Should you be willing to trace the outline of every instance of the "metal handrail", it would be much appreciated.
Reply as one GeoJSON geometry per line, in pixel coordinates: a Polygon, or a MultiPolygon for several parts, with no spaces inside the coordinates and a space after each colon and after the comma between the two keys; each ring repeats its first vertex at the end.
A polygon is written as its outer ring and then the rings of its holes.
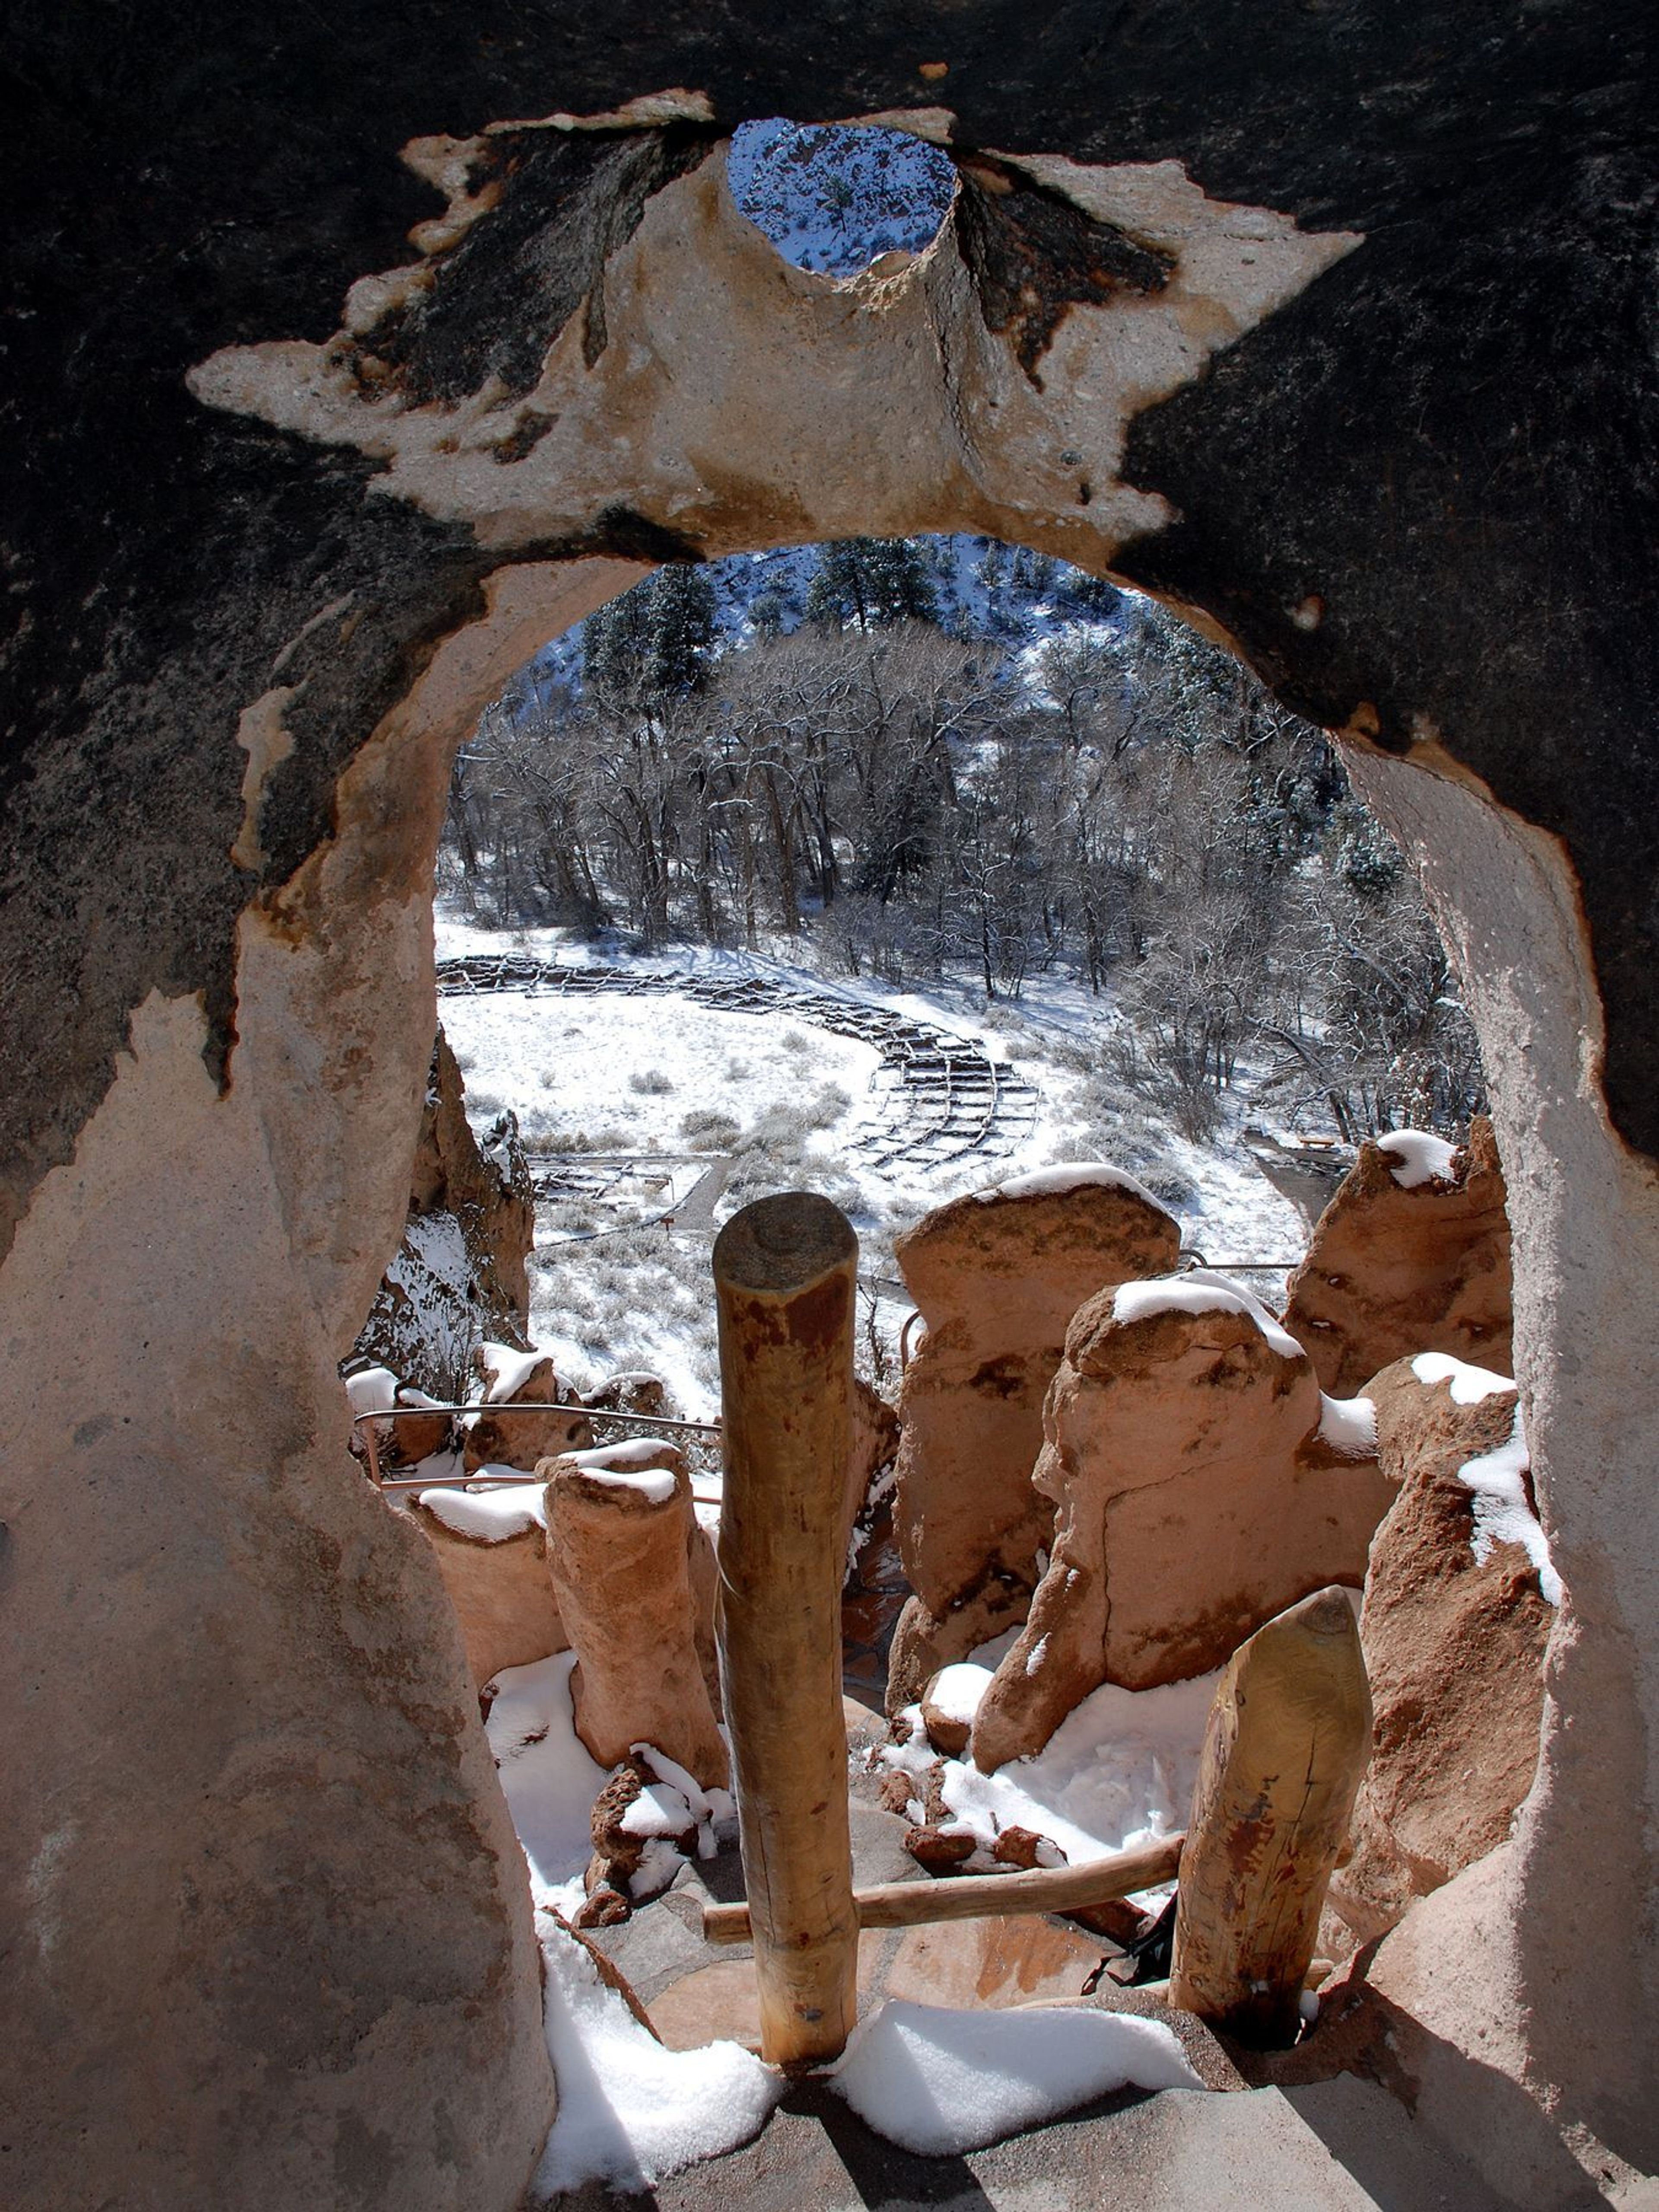
{"type": "MultiPolygon", "coordinates": [[[[720,1434],[720,1422],[699,1422],[672,1417],[644,1414],[586,1407],[577,1401],[510,1401],[497,1403],[486,1401],[469,1403],[394,1407],[354,1414],[350,1425],[355,1431],[367,1423],[427,1417],[437,1413],[447,1416],[559,1413],[654,1430],[665,1428],[715,1435],[720,1434]]],[[[365,1432],[364,1442],[371,1478],[380,1489],[440,1486],[427,1481],[383,1477],[380,1472],[376,1437],[372,1427],[365,1432]]],[[[483,1486],[507,1486],[505,1477],[489,1478],[483,1486]]],[[[517,1479],[531,1482],[537,1478],[527,1474],[517,1479]]]]}

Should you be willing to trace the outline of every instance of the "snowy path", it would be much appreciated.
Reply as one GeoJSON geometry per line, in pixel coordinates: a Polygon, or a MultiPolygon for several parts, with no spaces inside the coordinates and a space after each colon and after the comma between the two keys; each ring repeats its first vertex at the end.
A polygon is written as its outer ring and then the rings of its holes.
{"type": "Polygon", "coordinates": [[[440,998],[499,992],[571,999],[605,994],[631,997],[678,997],[719,1012],[793,1018],[868,1045],[877,1052],[885,1077],[884,1122],[854,1133],[848,1148],[870,1167],[937,1167],[965,1158],[1006,1159],[1032,1133],[1037,1096],[1030,1083],[990,1057],[981,1044],[914,1018],[823,989],[803,989],[761,976],[729,977],[566,964],[519,954],[474,955],[440,962],[435,974],[440,998]]]}

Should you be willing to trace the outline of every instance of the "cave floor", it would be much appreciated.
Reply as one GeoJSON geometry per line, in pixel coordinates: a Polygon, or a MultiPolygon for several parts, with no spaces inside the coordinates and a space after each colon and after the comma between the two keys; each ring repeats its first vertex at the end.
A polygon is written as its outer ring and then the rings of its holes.
{"type": "MultiPolygon", "coordinates": [[[[978,2152],[945,2157],[917,2157],[876,2135],[836,2095],[807,2083],[790,2092],[754,2142],[623,2199],[596,2183],[555,2200],[560,2212],[594,2212],[613,2203],[671,2212],[903,2212],[915,2206],[961,2212],[1504,2212],[1502,2200],[1418,2128],[1401,2103],[1361,2073],[1253,2087],[1227,2050],[1197,2021],[1106,1978],[1092,1998],[1081,1996],[1083,1980],[1114,1948],[1060,1918],[1023,1917],[866,1933],[860,1940],[860,2013],[890,1996],[958,2008],[1083,2002],[1159,2019],[1175,2030],[1207,2091],[1121,2092],[978,2152]]],[[[758,2028],[748,1947],[708,1948],[700,1936],[702,1902],[742,1896],[741,1868],[735,1850],[684,1870],[672,1889],[621,1925],[589,1935],[625,1975],[665,2044],[683,2049],[724,2036],[753,2045],[758,2028]]],[[[902,1848],[904,1822],[884,1810],[855,1771],[851,1801],[854,1866],[860,1883],[927,1879],[902,1848]]],[[[859,1717],[848,1700],[853,1751],[884,1733],[877,1716],[859,1717]]]]}

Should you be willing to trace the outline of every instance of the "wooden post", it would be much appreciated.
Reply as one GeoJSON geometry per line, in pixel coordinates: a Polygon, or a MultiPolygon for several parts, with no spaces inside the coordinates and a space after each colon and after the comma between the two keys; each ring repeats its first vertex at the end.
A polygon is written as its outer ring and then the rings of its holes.
{"type": "MultiPolygon", "coordinates": [[[[1141,1847],[1074,1866],[997,1875],[881,1884],[854,1891],[854,1903],[860,1929],[907,1927],[988,1917],[1063,1912],[1117,1899],[1176,1877],[1184,1838],[1177,1834],[1141,1847]]],[[[702,1930],[706,1942],[719,1946],[749,1942],[751,1935],[750,1913],[746,1904],[704,1905],[702,1930]]]]}
{"type": "Polygon", "coordinates": [[[841,1662],[842,1502],[848,1454],[857,1241],[844,1215],[823,1198],[792,1193],[753,1202],[726,1224],[714,1245],[726,1468],[718,1553],[720,1577],[719,1639],[760,2002],[762,2057],[785,2069],[802,2069],[839,2055],[856,2020],[857,1917],[854,1908],[841,1662]]]}
{"type": "Polygon", "coordinates": [[[1264,1626],[1236,1652],[1223,1676],[1212,1709],[1182,1857],[1170,2000],[1244,2041],[1264,2047],[1289,2045],[1299,2031],[1299,2001],[1315,1947],[1320,1912],[1371,1748],[1371,1708],[1361,1647],[1348,1594],[1334,1585],[1304,1600],[1264,1626]]]}

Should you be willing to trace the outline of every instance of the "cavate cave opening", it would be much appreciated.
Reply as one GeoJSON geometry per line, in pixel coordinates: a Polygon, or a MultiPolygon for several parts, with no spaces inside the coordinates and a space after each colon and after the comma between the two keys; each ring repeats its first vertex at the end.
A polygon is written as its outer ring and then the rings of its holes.
{"type": "MultiPolygon", "coordinates": [[[[521,557],[489,576],[486,617],[446,645],[394,721],[425,779],[410,882],[436,859],[442,1040],[428,1066],[411,1214],[346,1377],[359,1443],[398,1514],[436,1558],[556,1971],[562,1926],[601,1930],[624,1972],[659,1896],[740,1883],[712,1601],[729,1474],[708,1261],[722,1224],[802,1184],[837,1203],[863,1244],[836,1565],[843,1579],[836,1664],[874,1841],[931,1873],[1164,1850],[1189,1803],[1220,1671],[1256,1632],[1334,1584],[1357,1606],[1398,1492],[1449,1475],[1460,1500],[1434,1541],[1525,1565],[1498,1607],[1506,1726],[1473,1729],[1461,1704],[1430,1751],[1372,1771],[1373,1841],[1333,1895],[1320,1956],[1339,1965],[1509,1832],[1539,1758],[1543,1645],[1562,1589],[1538,1513],[1513,1380],[1509,1216],[1475,1032],[1505,1026],[1509,982],[1470,957],[1495,884],[1545,944],[1551,904],[1503,825],[1386,755],[1368,702],[1303,723],[1249,671],[1330,622],[1328,598],[1293,569],[1237,631],[1144,568],[1140,548],[1174,514],[1125,461],[1138,422],[1361,243],[1210,197],[1174,165],[1091,170],[1054,156],[969,160],[904,246],[882,244],[879,179],[801,217],[726,145],[675,156],[584,313],[536,365],[499,348],[471,402],[424,398],[458,321],[488,333],[502,305],[466,257],[356,289],[343,348],[229,350],[203,365],[198,397],[374,453],[380,495],[406,492],[521,557]],[[1411,1844],[1396,1819],[1425,1770],[1492,1757],[1491,1786],[1443,1796],[1411,1844]],[[1421,1396],[1486,1407],[1447,1466],[1422,1458],[1421,1396]]],[[[693,1940],[645,1992],[702,2039],[705,1957],[693,1940]]],[[[1091,1931],[1151,1971],[1165,1955],[1146,1898],[1091,1931]]],[[[865,139],[816,144],[780,125],[771,149],[820,185],[865,139]]],[[[422,148],[415,165],[449,187],[457,224],[478,221],[477,171],[422,148]]],[[[1419,1698],[1406,1666],[1372,1674],[1382,1705],[1419,1698]]],[[[1419,1560],[1385,1584],[1412,1613],[1419,1560]]]]}
{"type": "Polygon", "coordinates": [[[852,2196],[938,2193],[905,2153],[970,2156],[987,2198],[1025,2186],[1032,2146],[994,2143],[1083,2102],[1040,2148],[1058,2202],[1173,2140],[1187,2172],[1315,2156],[1313,2201],[1384,2172],[1449,2203],[1634,2202],[1659,2160],[1650,1302],[1658,1237],[1644,744],[1642,249],[1644,111],[1620,23],[1265,19],[1017,25],[979,0],[916,21],[435,8],[416,40],[384,10],[338,26],[254,9],[126,40],[119,70],[78,33],[27,30],[20,279],[5,975],[16,1036],[0,1217],[8,1402],[0,1566],[18,1656],[3,1883],[19,1899],[6,2169],[20,2202],[326,2202],[503,2208],[722,2163],[681,2192],[809,2201],[842,2152],[852,2196]],[[780,2071],[852,2038],[832,2129],[780,2071]],[[1293,1883],[1238,1887],[1266,1820],[1287,1838],[1293,1883]],[[1121,2107],[1107,2082],[1195,2086],[1233,2094],[1121,2107]],[[921,2050],[939,2127],[896,2085],[921,2050]],[[134,179],[144,221],[109,221],[110,175],[134,179]]]}
{"type": "MultiPolygon", "coordinates": [[[[877,1812],[902,1816],[923,1867],[1042,1865],[1153,1844],[1183,1820],[1218,1666],[1270,1614],[1334,1580],[1360,1599],[1368,1546],[1394,1495],[1378,1471],[1370,1376],[1419,1352],[1512,1396],[1508,1227],[1477,1040],[1413,867],[1350,783],[1330,735],[1289,714],[1241,663],[1157,601],[1028,547],[965,535],[831,541],[657,568],[532,655],[455,750],[434,875],[438,1023],[404,1235],[344,1371],[360,1449],[438,1555],[538,1900],[587,1930],[617,1929],[676,1884],[738,1894],[709,1603],[726,1471],[711,1249],[719,1229],[753,1200],[804,1188],[833,1199],[860,1239],[854,1441],[844,1508],[841,1679],[877,1812]],[[1119,1515],[1118,1630],[1053,1618],[1067,1579],[1097,1572],[1056,1470],[1091,1450],[1206,1468],[1191,1498],[1119,1515]],[[1089,1410],[1091,1371],[1066,1363],[1105,1285],[1096,1333],[1190,1316],[1124,1440],[1089,1410]],[[611,1565],[615,1515],[664,1516],[656,1596],[611,1565]],[[675,1826],[641,1846],[637,1804],[666,1794],[675,1826]],[[1031,1697],[1057,1632],[1070,1656],[1031,1697]]],[[[1513,1449],[1507,1537],[1537,1553],[1513,1671],[1536,1685],[1549,1559],[1513,1449]]],[[[1346,1900],[1358,1927],[1401,1905],[1398,1857],[1380,1847],[1346,1900]]],[[[1131,1960],[1155,1913],[1126,1905],[1092,1930],[1131,1960]]],[[[1505,1821],[1531,1771],[1508,1741],[1505,1821]]],[[[1535,1755],[1539,1711],[1522,1681],[1520,1728],[1535,1755]]],[[[1344,1956],[1358,1938],[1339,1915],[1327,1945],[1344,1956]]]]}
{"type": "Polygon", "coordinates": [[[727,183],[737,206],[794,266],[813,272],[845,277],[876,265],[890,270],[928,248],[949,215],[956,190],[956,167],[946,153],[924,138],[883,126],[807,125],[775,118],[745,124],[733,136],[726,158],[727,183]]]}

